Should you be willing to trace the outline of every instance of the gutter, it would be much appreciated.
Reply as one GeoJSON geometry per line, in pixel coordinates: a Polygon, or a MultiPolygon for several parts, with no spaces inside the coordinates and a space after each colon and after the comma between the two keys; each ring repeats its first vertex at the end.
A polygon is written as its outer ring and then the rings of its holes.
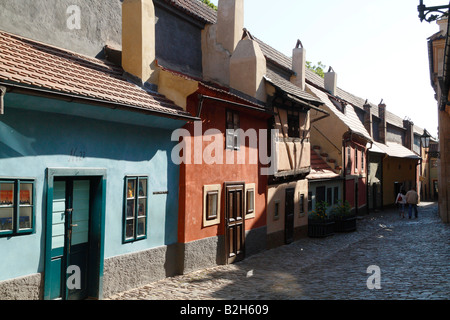
{"type": "MultiPolygon", "coordinates": [[[[21,94],[53,99],[69,102],[85,104],[104,107],[112,109],[117,109],[121,110],[138,112],[149,115],[154,115],[177,120],[190,121],[196,121],[200,120],[200,118],[187,115],[173,114],[161,111],[147,109],[147,108],[126,104],[86,97],[76,95],[62,92],[57,92],[46,89],[25,86],[17,84],[11,83],[0,82],[0,92],[2,92],[1,88],[6,88],[6,91],[21,94]]],[[[0,96],[3,97],[4,93],[0,96]]]]}

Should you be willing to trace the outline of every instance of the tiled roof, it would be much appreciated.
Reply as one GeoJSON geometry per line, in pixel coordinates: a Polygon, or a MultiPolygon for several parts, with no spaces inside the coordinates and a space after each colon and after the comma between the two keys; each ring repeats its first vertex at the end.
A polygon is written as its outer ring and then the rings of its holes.
{"type": "Polygon", "coordinates": [[[351,105],[347,105],[346,108],[345,113],[339,110],[329,98],[328,94],[310,85],[306,85],[320,100],[324,102],[327,107],[354,133],[358,134],[363,137],[368,141],[372,141],[372,139],[367,131],[364,126],[359,119],[355,111],[351,105]]]}
{"type": "Polygon", "coordinates": [[[300,99],[320,105],[324,103],[317,98],[310,94],[302,90],[296,85],[280,76],[276,73],[269,69],[267,69],[266,75],[265,79],[276,87],[300,99]]]}
{"type": "Polygon", "coordinates": [[[123,69],[111,63],[82,55],[8,33],[0,30],[0,79],[23,85],[48,89],[54,92],[59,92],[126,106],[175,116],[190,116],[190,114],[184,111],[172,102],[156,92],[150,92],[126,80],[123,69]]]}
{"type": "Polygon", "coordinates": [[[191,16],[199,20],[204,23],[215,24],[217,20],[217,12],[202,2],[198,0],[164,0],[164,1],[186,13],[191,16]]]}
{"type": "Polygon", "coordinates": [[[312,147],[311,150],[311,172],[306,178],[310,180],[323,179],[327,179],[339,177],[339,174],[338,174],[332,170],[330,166],[322,159],[312,147]]]}
{"type": "Polygon", "coordinates": [[[420,159],[420,157],[416,154],[410,150],[403,146],[397,143],[389,142],[385,144],[380,143],[376,142],[373,142],[373,146],[371,150],[373,152],[382,153],[386,154],[391,157],[401,158],[416,159],[420,159]]]}

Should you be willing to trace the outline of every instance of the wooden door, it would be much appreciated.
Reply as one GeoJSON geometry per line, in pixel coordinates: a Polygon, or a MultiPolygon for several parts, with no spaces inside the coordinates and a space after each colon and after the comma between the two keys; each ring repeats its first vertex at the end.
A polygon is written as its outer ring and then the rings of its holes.
{"type": "Polygon", "coordinates": [[[294,205],[294,200],[295,190],[296,189],[292,188],[290,189],[286,189],[285,200],[285,243],[288,244],[292,243],[294,239],[294,216],[295,212],[294,205]]]}
{"type": "Polygon", "coordinates": [[[225,222],[226,230],[225,234],[226,240],[226,252],[227,256],[226,259],[229,264],[243,259],[245,255],[245,226],[244,203],[244,184],[237,184],[235,185],[226,185],[225,204],[225,213],[226,211],[225,222]]]}
{"type": "Polygon", "coordinates": [[[71,300],[87,298],[89,235],[90,180],[80,180],[66,179],[61,181],[55,181],[53,193],[54,194],[52,216],[51,249],[50,274],[45,276],[49,278],[50,284],[50,299],[66,299],[71,300]]]}

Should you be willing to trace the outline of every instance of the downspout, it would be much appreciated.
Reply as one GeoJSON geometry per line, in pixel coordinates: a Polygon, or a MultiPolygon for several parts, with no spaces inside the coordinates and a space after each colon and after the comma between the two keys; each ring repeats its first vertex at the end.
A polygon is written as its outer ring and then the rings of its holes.
{"type": "Polygon", "coordinates": [[[0,86],[0,115],[3,115],[4,113],[4,97],[6,93],[6,87],[2,86],[0,86]]]}

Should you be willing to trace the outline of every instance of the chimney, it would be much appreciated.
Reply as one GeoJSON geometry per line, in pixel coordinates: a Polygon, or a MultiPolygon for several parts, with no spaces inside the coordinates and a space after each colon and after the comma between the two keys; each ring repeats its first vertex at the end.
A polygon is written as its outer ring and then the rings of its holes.
{"type": "Polygon", "coordinates": [[[325,88],[331,95],[335,96],[337,91],[337,75],[332,68],[331,66],[326,74],[325,72],[324,81],[325,88]]]}
{"type": "Polygon", "coordinates": [[[238,43],[241,39],[242,33],[244,26],[244,0],[219,0],[218,4],[217,21],[217,35],[216,33],[217,42],[219,43],[231,54],[233,53],[238,43]]]}
{"type": "Polygon", "coordinates": [[[443,33],[442,35],[445,36],[447,34],[448,26],[448,18],[446,17],[441,19],[436,22],[437,23],[439,27],[439,31],[443,33]]]}
{"type": "Polygon", "coordinates": [[[367,99],[363,107],[365,112],[364,117],[364,126],[367,131],[371,137],[373,136],[372,117],[371,107],[367,99]]]}
{"type": "Polygon", "coordinates": [[[291,82],[297,86],[301,88],[301,90],[305,90],[305,86],[306,64],[306,51],[303,46],[299,39],[295,48],[293,49],[292,68],[295,73],[295,75],[291,77],[291,82]]]}
{"type": "Polygon", "coordinates": [[[407,119],[403,120],[403,125],[406,130],[405,138],[404,143],[405,141],[404,145],[405,147],[412,151],[414,150],[414,129],[413,131],[414,124],[411,120],[407,119]]]}
{"type": "Polygon", "coordinates": [[[386,106],[383,101],[383,98],[378,106],[379,110],[379,117],[381,121],[380,120],[379,129],[379,138],[381,143],[386,144],[387,131],[386,112],[386,106]]]}
{"type": "Polygon", "coordinates": [[[266,95],[264,77],[266,74],[266,59],[259,46],[248,31],[244,28],[244,34],[242,39],[238,44],[230,60],[230,87],[244,93],[261,101],[266,102],[266,95]]]}
{"type": "Polygon", "coordinates": [[[157,86],[158,80],[158,69],[156,65],[155,54],[155,10],[152,0],[124,0],[122,7],[122,68],[128,73],[140,79],[143,83],[148,82],[157,86]]]}

